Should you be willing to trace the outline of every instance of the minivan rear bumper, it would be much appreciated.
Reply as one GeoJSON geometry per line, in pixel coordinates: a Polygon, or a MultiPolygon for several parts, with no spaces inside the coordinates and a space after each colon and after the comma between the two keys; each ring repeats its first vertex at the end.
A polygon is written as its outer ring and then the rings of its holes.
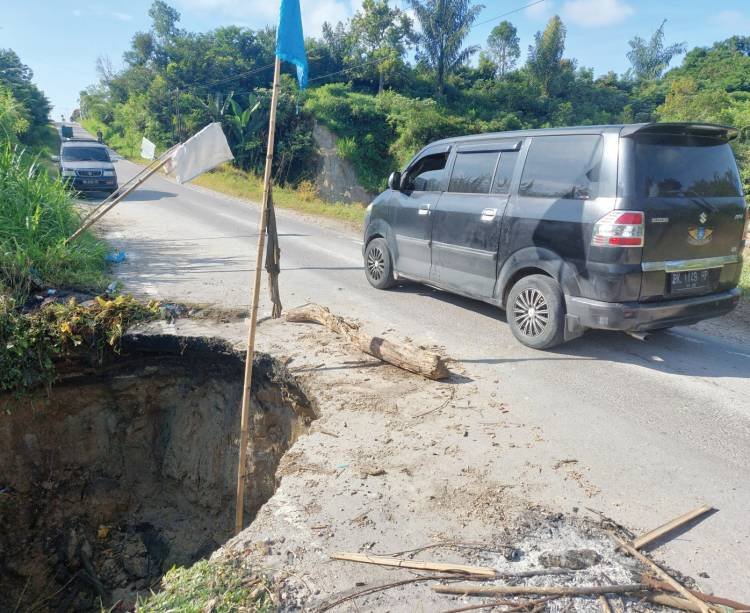
{"type": "Polygon", "coordinates": [[[738,287],[724,292],[691,298],[650,303],[629,302],[625,303],[608,303],[575,296],[565,296],[568,317],[567,326],[571,332],[577,327],[629,331],[644,331],[677,325],[689,325],[705,319],[721,316],[728,313],[737,306],[741,293],[738,287]]]}

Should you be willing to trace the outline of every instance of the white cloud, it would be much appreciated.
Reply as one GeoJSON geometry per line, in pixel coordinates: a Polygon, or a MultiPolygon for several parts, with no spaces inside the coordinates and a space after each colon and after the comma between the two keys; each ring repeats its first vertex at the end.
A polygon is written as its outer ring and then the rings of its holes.
{"type": "Polygon", "coordinates": [[[622,22],[634,13],[634,9],[623,0],[567,0],[563,7],[563,17],[574,24],[587,27],[609,26],[622,22]]]}
{"type": "Polygon", "coordinates": [[[543,0],[531,5],[524,10],[525,15],[530,19],[537,20],[542,20],[547,18],[552,12],[555,4],[549,0],[545,1],[543,0]]]}
{"type": "Polygon", "coordinates": [[[132,15],[126,13],[118,12],[113,12],[112,15],[117,19],[121,21],[128,21],[132,20],[132,15]]]}
{"type": "MultiPolygon", "coordinates": [[[[248,24],[256,28],[276,24],[279,12],[279,0],[264,1],[260,0],[178,0],[179,7],[206,12],[219,13],[233,20],[237,23],[248,24]]],[[[303,29],[306,36],[316,36],[320,34],[322,29],[322,24],[326,21],[334,23],[348,19],[362,6],[362,0],[300,0],[303,23],[303,29]]]]}
{"type": "Polygon", "coordinates": [[[740,11],[734,10],[723,10],[712,17],[712,21],[729,32],[738,34],[750,30],[750,17],[743,15],[740,11]]]}

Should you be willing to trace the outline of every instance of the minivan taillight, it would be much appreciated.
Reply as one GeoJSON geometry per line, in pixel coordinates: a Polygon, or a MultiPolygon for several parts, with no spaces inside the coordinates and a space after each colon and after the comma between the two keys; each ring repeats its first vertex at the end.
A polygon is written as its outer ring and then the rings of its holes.
{"type": "Polygon", "coordinates": [[[595,246],[610,247],[644,247],[644,213],[639,211],[612,211],[597,221],[594,227],[591,244],[595,246]]]}

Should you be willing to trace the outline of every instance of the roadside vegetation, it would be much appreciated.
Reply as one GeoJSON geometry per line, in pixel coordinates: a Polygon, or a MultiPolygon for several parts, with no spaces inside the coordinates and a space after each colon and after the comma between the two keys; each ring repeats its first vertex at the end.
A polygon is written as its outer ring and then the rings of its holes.
{"type": "MultiPolygon", "coordinates": [[[[632,68],[622,74],[610,72],[600,76],[565,54],[567,32],[564,22],[556,15],[531,41],[521,41],[513,24],[504,20],[493,29],[483,48],[467,45],[467,36],[477,21],[478,4],[470,0],[447,0],[438,11],[434,0],[411,0],[409,15],[386,0],[365,0],[360,10],[347,22],[326,23],[321,37],[306,39],[312,80],[309,89],[299,92],[289,66],[285,66],[280,100],[274,175],[275,184],[295,187],[313,179],[317,163],[311,127],[316,120],[337,134],[339,154],[353,164],[363,188],[375,193],[384,187],[389,172],[402,166],[420,147],[437,138],[476,132],[562,125],[695,120],[733,124],[740,128],[750,125],[750,36],[737,36],[688,51],[683,43],[668,40],[668,24],[663,23],[652,33],[632,33],[628,58],[632,68]],[[529,45],[524,62],[521,57],[522,42],[529,45]]],[[[162,0],[156,0],[151,7],[152,28],[135,33],[122,70],[114,70],[106,56],[98,59],[100,81],[81,93],[80,117],[91,130],[101,129],[109,143],[128,157],[136,156],[142,135],[163,149],[214,121],[222,122],[236,158],[235,167],[259,176],[263,168],[274,51],[274,30],[230,26],[199,34],[181,28],[179,12],[162,0]]],[[[750,147],[747,134],[734,143],[746,187],[750,192],[750,147]]]]}
{"type": "Polygon", "coordinates": [[[33,73],[11,49],[0,49],[0,300],[9,299],[19,304],[24,302],[32,289],[50,286],[98,290],[106,285],[106,244],[88,234],[72,245],[65,245],[64,241],[78,226],[80,218],[70,195],[51,170],[49,154],[57,151],[59,143],[56,131],[49,121],[50,105],[43,93],[32,83],[33,73]]]}
{"type": "Polygon", "coordinates": [[[139,602],[137,610],[143,613],[165,613],[176,611],[191,613],[201,613],[208,611],[223,613],[242,611],[249,613],[269,613],[277,609],[271,598],[267,581],[247,567],[238,555],[215,561],[202,560],[187,568],[174,567],[162,579],[160,591],[150,597],[139,602]]]}
{"type": "Polygon", "coordinates": [[[158,317],[160,311],[157,303],[143,304],[129,296],[118,296],[114,298],[97,297],[91,305],[83,306],[72,299],[64,303],[52,303],[35,312],[25,314],[14,308],[12,303],[0,301],[0,393],[7,392],[20,395],[36,386],[53,383],[56,377],[55,363],[77,353],[102,361],[106,352],[118,350],[121,337],[130,324],[158,317]]]}
{"type": "Polygon", "coordinates": [[[106,286],[106,261],[107,245],[90,234],[67,246],[64,241],[80,224],[80,216],[67,189],[36,162],[37,158],[6,141],[0,144],[0,293],[22,304],[32,290],[51,286],[83,289],[96,291],[106,286]]]}
{"type": "MultiPolygon", "coordinates": [[[[273,202],[276,207],[292,209],[302,213],[339,220],[353,224],[359,228],[364,218],[365,210],[364,205],[333,203],[326,202],[317,196],[314,184],[308,181],[303,181],[296,188],[280,186],[273,186],[273,202]]],[[[203,175],[192,181],[195,184],[236,197],[256,201],[261,201],[263,190],[262,179],[253,173],[241,170],[227,164],[218,169],[203,175]]]]}

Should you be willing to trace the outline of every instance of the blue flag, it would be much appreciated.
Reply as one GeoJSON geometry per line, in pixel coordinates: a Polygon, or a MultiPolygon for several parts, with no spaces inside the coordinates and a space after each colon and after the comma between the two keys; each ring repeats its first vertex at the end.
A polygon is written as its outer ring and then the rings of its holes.
{"type": "Polygon", "coordinates": [[[308,64],[305,49],[299,0],[281,0],[280,17],[276,42],[276,56],[282,60],[295,64],[297,68],[297,75],[300,88],[304,89],[307,85],[308,77],[308,64]]]}

